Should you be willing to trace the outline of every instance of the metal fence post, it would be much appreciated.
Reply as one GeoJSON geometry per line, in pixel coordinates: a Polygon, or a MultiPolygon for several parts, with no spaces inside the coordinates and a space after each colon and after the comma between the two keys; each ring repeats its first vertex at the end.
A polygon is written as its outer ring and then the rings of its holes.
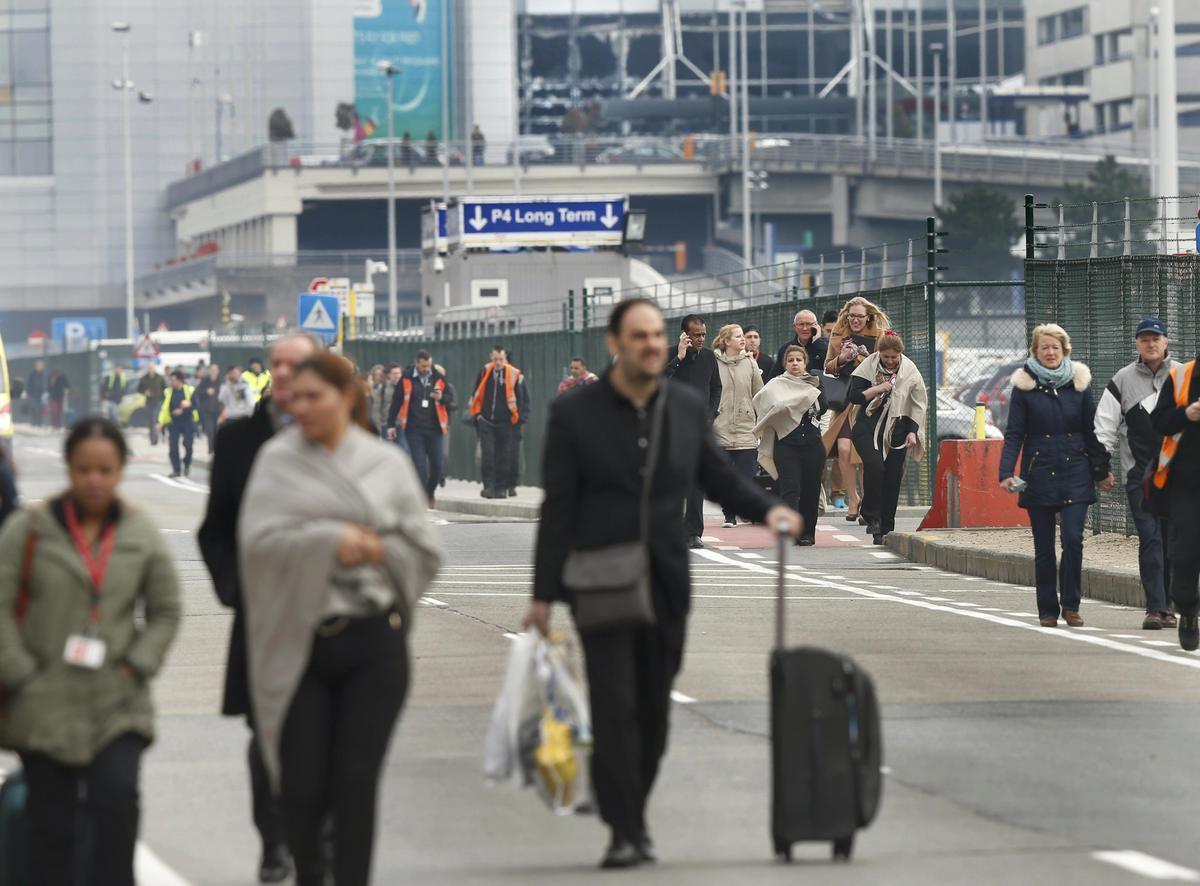
{"type": "Polygon", "coordinates": [[[1036,260],[1036,238],[1035,225],[1034,198],[1032,194],[1025,194],[1024,198],[1025,220],[1025,260],[1036,260]]]}
{"type": "Polygon", "coordinates": [[[1064,205],[1060,202],[1058,206],[1058,233],[1057,231],[1058,243],[1057,257],[1060,261],[1066,259],[1065,228],[1065,216],[1064,205]]]}
{"type": "Polygon", "coordinates": [[[1132,234],[1131,203],[1130,199],[1127,195],[1124,199],[1124,231],[1123,236],[1124,240],[1123,251],[1122,255],[1127,256],[1131,255],[1132,245],[1132,234]]]}
{"type": "Polygon", "coordinates": [[[860,259],[858,288],[861,290],[866,290],[866,275],[867,265],[866,250],[864,247],[860,253],[860,259]]]}
{"type": "Polygon", "coordinates": [[[927,217],[926,232],[927,258],[925,293],[927,305],[928,345],[928,388],[932,394],[928,410],[929,424],[929,433],[928,444],[930,453],[929,486],[930,501],[935,500],[938,453],[937,396],[937,332],[936,327],[937,317],[936,306],[937,272],[944,269],[938,265],[937,258],[939,254],[946,251],[938,247],[938,237],[943,235],[937,232],[935,217],[927,217]]]}
{"type": "Polygon", "coordinates": [[[568,327],[569,331],[575,332],[575,291],[571,288],[568,292],[567,309],[568,327]]]}
{"type": "Polygon", "coordinates": [[[589,327],[590,313],[589,296],[587,288],[581,290],[582,294],[582,329],[586,331],[589,327]]]}
{"type": "Polygon", "coordinates": [[[844,290],[845,272],[846,265],[845,260],[845,252],[844,250],[840,252],[840,259],[838,273],[838,286],[837,295],[842,295],[844,290]]]}
{"type": "Polygon", "coordinates": [[[1091,243],[1089,253],[1089,257],[1093,259],[1098,258],[1099,234],[1099,216],[1098,203],[1093,200],[1092,207],[1091,238],[1091,243]]]}
{"type": "Polygon", "coordinates": [[[906,285],[911,285],[914,281],[913,273],[914,271],[913,263],[914,255],[914,243],[912,238],[909,238],[907,242],[906,272],[906,277],[905,281],[906,285]]]}
{"type": "Polygon", "coordinates": [[[878,288],[883,289],[888,277],[888,243],[882,244],[881,261],[881,272],[879,276],[880,284],[878,288]]]}

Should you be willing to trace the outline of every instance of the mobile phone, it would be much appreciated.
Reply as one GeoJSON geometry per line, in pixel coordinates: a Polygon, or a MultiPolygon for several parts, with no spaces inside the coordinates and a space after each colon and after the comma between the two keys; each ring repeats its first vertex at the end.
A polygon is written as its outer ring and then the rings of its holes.
{"type": "Polygon", "coordinates": [[[1019,493],[1028,487],[1028,482],[1019,477],[1014,475],[1012,479],[1014,481],[1009,488],[1009,491],[1013,493],[1019,493]]]}

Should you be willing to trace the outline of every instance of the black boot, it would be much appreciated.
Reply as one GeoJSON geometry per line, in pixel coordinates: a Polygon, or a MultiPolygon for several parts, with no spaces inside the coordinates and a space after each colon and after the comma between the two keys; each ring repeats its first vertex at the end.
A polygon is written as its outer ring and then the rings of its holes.
{"type": "Polygon", "coordinates": [[[603,857],[600,865],[601,869],[623,869],[635,867],[643,862],[643,858],[638,846],[631,841],[614,839],[603,857]]]}
{"type": "Polygon", "coordinates": [[[289,878],[292,874],[293,867],[290,855],[285,847],[281,845],[264,846],[258,873],[259,883],[279,883],[289,878]]]}

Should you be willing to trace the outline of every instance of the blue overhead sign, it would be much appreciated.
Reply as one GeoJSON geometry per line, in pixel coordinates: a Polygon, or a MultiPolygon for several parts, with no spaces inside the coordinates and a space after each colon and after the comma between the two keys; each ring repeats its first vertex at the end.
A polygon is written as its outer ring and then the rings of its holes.
{"type": "Polygon", "coordinates": [[[52,319],[51,334],[52,340],[59,343],[68,351],[85,350],[91,341],[97,341],[107,338],[107,320],[103,317],[67,317],[52,319]]]}
{"type": "Polygon", "coordinates": [[[340,310],[339,297],[335,294],[305,292],[298,294],[298,318],[300,327],[305,331],[320,335],[330,340],[336,337],[340,310]]]}
{"type": "Polygon", "coordinates": [[[511,197],[464,197],[451,208],[447,229],[451,247],[459,246],[466,248],[532,246],[621,246],[628,198],[623,195],[596,195],[590,196],[511,197]]]}

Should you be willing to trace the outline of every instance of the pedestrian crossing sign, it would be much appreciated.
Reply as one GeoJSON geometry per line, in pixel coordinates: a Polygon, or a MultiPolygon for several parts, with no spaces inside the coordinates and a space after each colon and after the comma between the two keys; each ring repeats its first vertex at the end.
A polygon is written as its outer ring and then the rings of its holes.
{"type": "Polygon", "coordinates": [[[336,335],[340,310],[338,297],[334,294],[316,293],[299,293],[298,298],[298,316],[300,327],[304,330],[331,338],[336,335]]]}

